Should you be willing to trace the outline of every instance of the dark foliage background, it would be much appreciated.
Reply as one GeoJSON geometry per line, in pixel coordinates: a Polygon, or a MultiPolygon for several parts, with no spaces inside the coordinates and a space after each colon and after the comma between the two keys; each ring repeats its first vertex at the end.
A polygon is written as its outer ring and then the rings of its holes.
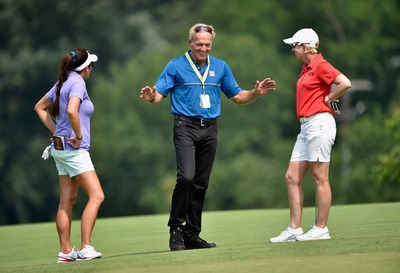
{"type": "MultiPolygon", "coordinates": [[[[341,99],[342,116],[337,116],[338,134],[332,155],[331,181],[335,204],[392,201],[400,201],[400,118],[398,105],[400,100],[399,0],[355,0],[323,0],[315,2],[282,0],[276,1],[205,0],[201,1],[155,0],[139,1],[115,0],[79,1],[21,0],[17,1],[5,0],[0,2],[0,179],[0,224],[53,221],[58,203],[57,174],[52,160],[41,161],[41,153],[49,143],[50,134],[40,122],[33,110],[34,105],[54,83],[61,57],[72,48],[83,47],[99,55],[99,61],[87,85],[95,106],[92,122],[92,141],[91,154],[106,195],[106,200],[100,211],[100,217],[167,212],[175,179],[175,166],[172,142],[172,122],[167,99],[163,104],[152,107],[139,99],[140,87],[154,83],[167,62],[188,50],[187,35],[188,28],[198,22],[213,24],[217,33],[212,54],[227,61],[242,89],[252,89],[255,80],[270,76],[278,83],[276,91],[250,105],[239,107],[224,99],[220,122],[219,148],[205,209],[216,210],[277,207],[288,207],[284,176],[290,154],[299,126],[295,116],[294,87],[301,65],[282,41],[302,27],[313,27],[320,35],[320,50],[329,61],[353,81],[353,89],[341,99]]],[[[304,182],[306,198],[305,205],[312,206],[314,202],[314,186],[309,176],[304,182]]],[[[86,198],[80,197],[75,214],[80,216],[86,198]]]]}

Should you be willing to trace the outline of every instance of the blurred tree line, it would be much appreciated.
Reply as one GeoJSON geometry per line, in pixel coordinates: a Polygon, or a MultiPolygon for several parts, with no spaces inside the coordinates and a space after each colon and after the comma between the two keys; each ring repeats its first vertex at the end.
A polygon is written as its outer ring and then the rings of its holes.
{"type": "MultiPolygon", "coordinates": [[[[215,0],[193,1],[163,0],[99,0],[95,1],[3,0],[0,4],[0,189],[0,225],[54,220],[58,202],[58,179],[53,160],[41,161],[42,150],[49,144],[50,134],[33,111],[33,105],[54,85],[61,56],[74,48],[83,47],[100,56],[87,86],[96,109],[92,118],[92,138],[91,155],[106,195],[99,217],[105,217],[169,212],[170,199],[175,180],[175,160],[172,139],[172,118],[169,107],[169,98],[155,107],[139,99],[141,86],[153,85],[168,61],[182,54],[189,48],[187,39],[189,27],[198,22],[212,24],[217,32],[212,54],[227,61],[242,89],[252,89],[256,80],[269,76],[277,81],[277,90],[250,105],[236,106],[224,98],[219,123],[219,145],[205,208],[211,210],[287,207],[287,196],[284,176],[290,155],[299,127],[295,114],[295,85],[301,66],[282,39],[290,37],[300,28],[311,27],[320,35],[320,53],[357,84],[341,100],[342,115],[337,116],[338,132],[332,155],[331,178],[334,204],[391,201],[400,201],[400,117],[399,113],[400,91],[400,34],[400,2],[396,0],[375,0],[267,1],[215,0]]],[[[314,205],[314,185],[309,176],[304,182],[306,207],[314,205]]],[[[80,215],[85,199],[79,197],[76,215],[80,215]]]]}

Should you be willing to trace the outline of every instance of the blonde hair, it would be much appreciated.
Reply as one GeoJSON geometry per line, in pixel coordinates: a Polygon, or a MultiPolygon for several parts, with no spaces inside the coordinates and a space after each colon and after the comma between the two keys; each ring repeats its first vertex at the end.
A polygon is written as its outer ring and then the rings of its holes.
{"type": "MultiPolygon", "coordinates": [[[[306,53],[308,53],[312,55],[314,55],[318,53],[318,52],[317,48],[307,46],[306,44],[302,44],[304,45],[306,49],[306,53]]],[[[318,43],[315,45],[318,46],[318,43]]]]}
{"type": "Polygon", "coordinates": [[[211,33],[214,40],[216,33],[212,25],[203,24],[201,23],[197,23],[190,28],[189,33],[189,41],[192,41],[193,36],[197,33],[203,31],[205,31],[211,33]]]}

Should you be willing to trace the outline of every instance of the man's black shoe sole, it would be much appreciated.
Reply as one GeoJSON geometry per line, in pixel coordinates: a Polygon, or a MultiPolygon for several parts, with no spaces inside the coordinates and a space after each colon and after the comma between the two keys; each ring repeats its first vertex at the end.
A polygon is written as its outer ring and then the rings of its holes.
{"type": "Polygon", "coordinates": [[[180,246],[178,247],[170,247],[170,250],[173,251],[182,251],[186,249],[185,246],[180,246]]]}
{"type": "Polygon", "coordinates": [[[195,245],[185,245],[185,249],[187,250],[200,249],[215,248],[216,246],[216,244],[209,244],[207,245],[201,245],[203,246],[195,245]]]}

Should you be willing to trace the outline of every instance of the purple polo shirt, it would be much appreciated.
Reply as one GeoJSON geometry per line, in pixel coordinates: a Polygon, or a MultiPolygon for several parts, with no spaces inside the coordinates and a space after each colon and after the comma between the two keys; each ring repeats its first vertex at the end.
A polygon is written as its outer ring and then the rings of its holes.
{"type": "MultiPolygon", "coordinates": [[[[78,97],[81,101],[79,108],[79,114],[81,130],[83,137],[80,148],[84,150],[89,150],[90,144],[90,118],[94,110],[94,106],[89,97],[86,87],[85,81],[77,72],[71,71],[69,74],[68,79],[64,82],[60,91],[59,114],[56,118],[56,128],[55,135],[63,135],[66,139],[75,136],[74,132],[69,121],[67,110],[70,97],[78,97]]],[[[46,97],[53,102],[55,101],[56,97],[57,81],[54,86],[46,93],[46,97]]],[[[66,144],[66,150],[76,150],[67,143],[66,144]]]]}

